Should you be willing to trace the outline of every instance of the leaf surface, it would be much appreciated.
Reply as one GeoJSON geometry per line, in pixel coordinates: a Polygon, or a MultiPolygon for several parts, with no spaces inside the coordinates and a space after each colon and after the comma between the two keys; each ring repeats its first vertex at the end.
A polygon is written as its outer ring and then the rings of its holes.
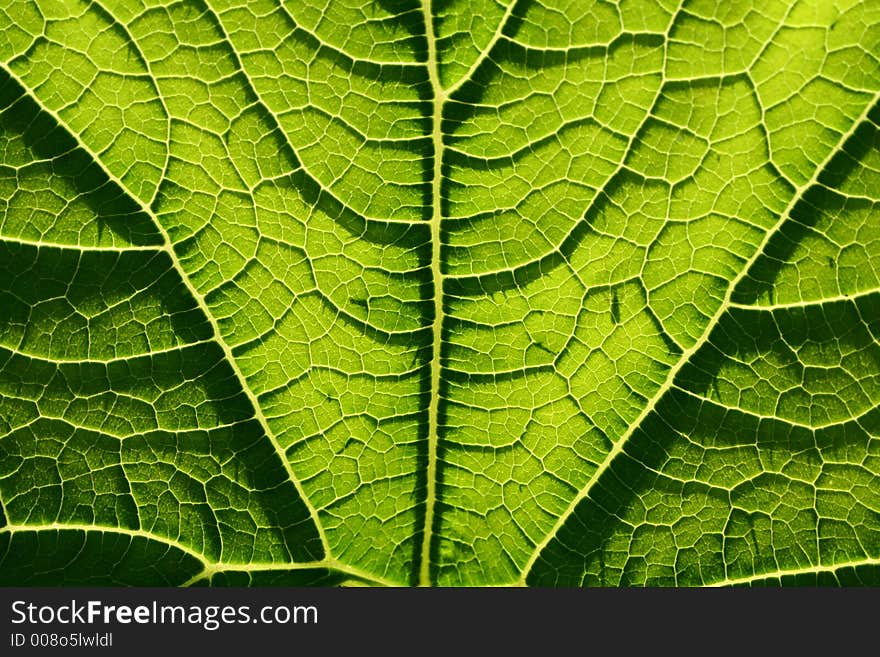
{"type": "Polygon", "coordinates": [[[3,0],[0,14],[0,584],[335,584],[546,585],[878,584],[880,576],[880,6],[878,0],[693,1],[603,0],[146,1],[3,0]]]}

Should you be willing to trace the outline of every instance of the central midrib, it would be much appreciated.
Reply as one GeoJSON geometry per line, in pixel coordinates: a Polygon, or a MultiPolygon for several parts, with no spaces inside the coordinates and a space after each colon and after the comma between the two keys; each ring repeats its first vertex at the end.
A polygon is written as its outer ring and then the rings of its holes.
{"type": "Polygon", "coordinates": [[[442,364],[441,360],[442,334],[444,318],[443,295],[443,275],[441,257],[441,232],[442,210],[441,194],[443,154],[442,116],[447,94],[440,82],[433,22],[432,0],[423,0],[422,6],[427,46],[427,69],[432,91],[431,133],[433,148],[433,163],[431,185],[431,200],[430,235],[432,248],[431,261],[431,272],[433,293],[432,350],[430,366],[430,399],[428,415],[427,456],[427,467],[423,537],[418,582],[420,586],[431,586],[431,550],[435,512],[438,461],[440,388],[442,364]]]}
{"type": "Polygon", "coordinates": [[[447,100],[459,89],[470,80],[500,39],[517,3],[509,1],[494,33],[466,72],[447,87],[443,86],[440,79],[439,66],[433,20],[433,0],[422,0],[421,4],[425,31],[427,57],[426,65],[432,92],[431,119],[431,134],[433,149],[433,164],[431,178],[431,199],[430,236],[432,248],[431,259],[431,272],[433,291],[432,350],[430,368],[430,391],[425,511],[418,583],[421,587],[433,585],[431,578],[431,547],[434,527],[437,486],[439,432],[440,390],[442,368],[442,345],[444,317],[444,274],[442,270],[441,226],[442,222],[442,192],[444,145],[442,130],[443,111],[447,100]]]}

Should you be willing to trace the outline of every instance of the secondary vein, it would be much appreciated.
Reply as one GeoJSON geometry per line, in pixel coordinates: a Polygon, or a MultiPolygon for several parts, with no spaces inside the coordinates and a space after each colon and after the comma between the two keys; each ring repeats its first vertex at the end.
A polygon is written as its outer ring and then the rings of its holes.
{"type": "Polygon", "coordinates": [[[307,497],[299,479],[295,476],[292,467],[262,411],[257,398],[232,353],[232,349],[223,337],[219,324],[208,306],[205,296],[199,292],[193,284],[176,253],[169,233],[159,220],[152,208],[129,189],[103,162],[98,156],[66,122],[54,111],[44,106],[29,87],[4,62],[0,62],[0,68],[19,84],[22,89],[49,115],[73,137],[79,147],[101,168],[111,181],[127,194],[143,213],[150,217],[163,242],[157,250],[166,252],[182,283],[192,297],[212,328],[212,337],[221,349],[225,358],[253,408],[254,416],[279,457],[287,475],[307,509],[314,524],[326,556],[330,555],[329,543],[318,515],[317,510],[307,497]]]}
{"type": "Polygon", "coordinates": [[[698,350],[707,342],[712,331],[719,321],[732,306],[732,297],[741,280],[745,278],[751,270],[752,266],[765,251],[773,235],[777,233],[789,218],[792,211],[802,198],[806,191],[818,183],[819,178],[833,158],[861,125],[868,119],[868,115],[880,101],[880,92],[866,106],[861,114],[853,123],[851,128],[841,136],[835,148],[831,150],[825,159],[816,169],[812,177],[802,185],[796,188],[789,203],[774,226],[768,230],[763,239],[752,255],[744,264],[740,272],[729,284],[724,298],[716,311],[707,324],[700,339],[682,353],[678,361],[669,371],[664,382],[642,410],[640,414],[627,430],[616,442],[584,488],[576,495],[567,508],[559,517],[551,530],[535,547],[518,582],[524,585],[531,570],[543,551],[558,534],[562,527],[574,513],[577,507],[590,493],[593,487],[622,452],[632,436],[654,410],[659,402],[669,390],[673,388],[676,376],[698,350]]]}

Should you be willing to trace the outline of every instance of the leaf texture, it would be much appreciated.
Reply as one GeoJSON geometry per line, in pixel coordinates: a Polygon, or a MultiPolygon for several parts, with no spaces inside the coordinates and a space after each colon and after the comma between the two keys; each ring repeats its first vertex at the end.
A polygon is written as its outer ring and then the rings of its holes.
{"type": "Polygon", "coordinates": [[[350,581],[398,585],[595,585],[880,584],[880,2],[876,0],[323,0],[2,0],[0,15],[0,584],[334,585],[350,581]]]}

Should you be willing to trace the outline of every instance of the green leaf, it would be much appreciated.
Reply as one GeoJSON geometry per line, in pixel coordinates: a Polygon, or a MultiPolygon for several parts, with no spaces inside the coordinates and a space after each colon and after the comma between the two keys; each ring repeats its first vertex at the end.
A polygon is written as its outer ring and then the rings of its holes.
{"type": "Polygon", "coordinates": [[[880,4],[877,0],[476,0],[293,1],[1,0],[0,19],[0,584],[336,584],[545,585],[878,584],[880,580],[880,4]]]}

